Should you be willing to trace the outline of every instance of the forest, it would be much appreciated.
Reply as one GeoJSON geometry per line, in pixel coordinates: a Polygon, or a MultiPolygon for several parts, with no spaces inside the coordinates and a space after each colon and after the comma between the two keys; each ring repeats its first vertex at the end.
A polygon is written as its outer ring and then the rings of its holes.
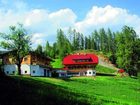
{"type": "Polygon", "coordinates": [[[47,56],[49,56],[55,59],[56,58],[64,59],[63,58],[63,57],[74,52],[75,51],[79,50],[83,50],[92,49],[103,54],[109,58],[111,62],[117,66],[118,68],[122,68],[126,70],[126,72],[139,72],[140,70],[140,39],[137,34],[133,28],[134,27],[125,26],[123,27],[122,27],[121,31],[114,32],[109,29],[109,27],[106,31],[104,28],[102,28],[98,30],[93,30],[93,32],[89,35],[88,36],[84,35],[81,33],[76,31],[75,29],[69,28],[68,32],[63,33],[65,32],[61,29],[58,29],[57,32],[57,40],[51,45],[47,40],[45,46],[38,45],[36,49],[34,50],[38,53],[43,54],[47,56]]]}

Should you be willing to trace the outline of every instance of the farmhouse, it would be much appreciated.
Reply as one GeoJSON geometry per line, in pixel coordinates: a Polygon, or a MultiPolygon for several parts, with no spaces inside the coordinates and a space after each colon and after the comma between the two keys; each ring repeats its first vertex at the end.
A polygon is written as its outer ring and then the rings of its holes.
{"type": "MultiPolygon", "coordinates": [[[[21,67],[21,75],[39,76],[46,76],[50,77],[51,75],[51,70],[50,61],[52,61],[52,59],[48,57],[43,56],[34,52],[30,52],[29,54],[25,56],[22,60],[21,67]]],[[[6,75],[13,75],[17,74],[18,70],[17,72],[17,67],[16,62],[13,56],[12,56],[8,53],[4,54],[3,55],[3,63],[4,67],[3,68],[6,75]]]]}
{"type": "Polygon", "coordinates": [[[67,76],[95,76],[96,74],[95,68],[98,63],[98,57],[94,54],[84,54],[76,53],[78,54],[67,55],[66,58],[65,56],[63,60],[64,70],[68,71],[67,72],[67,76]]]}

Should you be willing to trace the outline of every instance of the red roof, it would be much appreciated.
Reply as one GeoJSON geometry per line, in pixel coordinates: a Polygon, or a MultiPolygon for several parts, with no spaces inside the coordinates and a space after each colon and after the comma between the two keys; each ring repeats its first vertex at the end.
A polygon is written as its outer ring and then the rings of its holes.
{"type": "Polygon", "coordinates": [[[98,64],[98,57],[94,54],[74,54],[72,55],[66,55],[68,56],[64,57],[63,62],[64,65],[74,65],[87,64],[93,64],[91,65],[95,64],[94,65],[98,64]]]}

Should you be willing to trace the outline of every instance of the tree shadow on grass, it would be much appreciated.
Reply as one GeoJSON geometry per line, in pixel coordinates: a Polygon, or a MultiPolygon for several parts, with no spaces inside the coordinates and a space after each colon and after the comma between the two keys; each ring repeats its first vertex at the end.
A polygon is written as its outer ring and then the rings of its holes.
{"type": "Polygon", "coordinates": [[[97,76],[116,76],[116,74],[106,73],[96,73],[97,76]]]}
{"type": "Polygon", "coordinates": [[[5,77],[0,79],[0,105],[89,105],[89,103],[79,94],[71,92],[61,87],[46,83],[41,83],[38,81],[30,79],[23,79],[22,77],[14,78],[9,77],[5,77]]]}

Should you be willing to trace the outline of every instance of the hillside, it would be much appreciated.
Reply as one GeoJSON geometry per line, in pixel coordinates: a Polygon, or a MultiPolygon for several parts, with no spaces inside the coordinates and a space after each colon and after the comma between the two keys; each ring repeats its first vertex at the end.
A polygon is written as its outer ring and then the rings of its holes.
{"type": "MultiPolygon", "coordinates": [[[[99,63],[96,68],[97,72],[102,73],[115,73],[118,68],[114,67],[116,66],[112,64],[111,61],[109,61],[108,57],[104,56],[102,53],[94,51],[95,50],[83,50],[79,51],[75,51],[74,53],[92,53],[97,55],[99,59],[99,63]]],[[[54,59],[54,62],[51,63],[52,67],[55,68],[63,68],[62,61],[61,59],[54,59]]]]}
{"type": "Polygon", "coordinates": [[[101,65],[109,68],[116,69],[117,69],[113,63],[112,65],[112,63],[106,55],[101,52],[93,50],[79,50],[81,51],[76,51],[73,53],[92,53],[97,55],[99,59],[99,65],[101,65]]]}

